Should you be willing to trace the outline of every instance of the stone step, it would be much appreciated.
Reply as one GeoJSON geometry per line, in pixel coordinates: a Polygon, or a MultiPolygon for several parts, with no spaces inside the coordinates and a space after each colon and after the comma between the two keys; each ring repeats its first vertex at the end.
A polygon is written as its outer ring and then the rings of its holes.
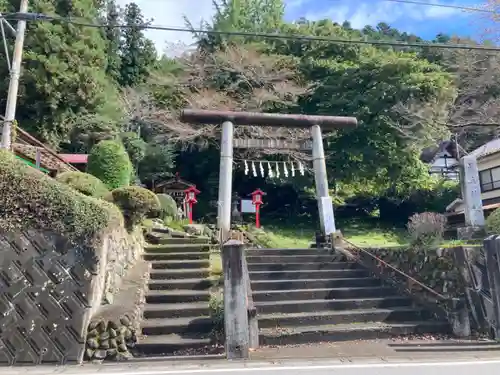
{"type": "Polygon", "coordinates": [[[296,271],[253,271],[249,272],[252,281],[267,280],[277,280],[300,279],[305,279],[309,278],[314,279],[346,278],[365,277],[370,276],[369,271],[362,269],[341,269],[339,270],[314,270],[304,271],[300,270],[296,271]]]}
{"type": "Polygon", "coordinates": [[[314,289],[336,288],[347,287],[362,287],[379,286],[381,285],[381,281],[372,277],[366,277],[364,278],[348,278],[340,279],[342,278],[328,279],[307,279],[273,280],[266,280],[252,281],[251,283],[252,291],[266,291],[279,290],[314,289]]]}
{"type": "Polygon", "coordinates": [[[134,350],[143,355],[167,355],[173,353],[190,349],[201,349],[211,345],[211,339],[207,337],[205,338],[201,335],[198,337],[185,337],[181,335],[173,334],[168,335],[158,335],[148,336],[141,338],[134,348],[134,350]]]}
{"type": "Polygon", "coordinates": [[[311,255],[257,255],[255,256],[251,255],[246,257],[248,264],[255,264],[260,263],[269,264],[273,264],[280,263],[278,264],[299,263],[328,263],[333,262],[337,259],[335,255],[328,255],[315,254],[311,255]]]}
{"type": "Polygon", "coordinates": [[[149,336],[156,335],[162,335],[177,334],[189,337],[205,335],[211,332],[213,325],[212,319],[208,316],[201,317],[187,317],[168,319],[144,319],[141,324],[142,333],[149,336]]]}
{"type": "Polygon", "coordinates": [[[288,313],[305,312],[312,312],[330,310],[350,310],[354,309],[385,308],[400,306],[412,306],[412,300],[407,297],[394,296],[392,297],[368,298],[359,299],[313,300],[291,301],[282,301],[260,302],[255,303],[258,314],[288,313]]]}
{"type": "Polygon", "coordinates": [[[190,317],[209,316],[210,313],[209,302],[193,302],[189,303],[151,304],[145,304],[143,315],[145,319],[164,319],[173,318],[190,317]]]}
{"type": "Polygon", "coordinates": [[[388,287],[378,287],[362,287],[340,288],[308,289],[286,290],[262,291],[257,291],[253,292],[253,298],[255,302],[266,301],[284,301],[322,299],[328,300],[339,299],[362,298],[384,297],[397,295],[395,289],[388,287]]]}
{"type": "Polygon", "coordinates": [[[153,253],[147,253],[143,255],[144,260],[149,261],[175,260],[198,260],[209,259],[211,253],[207,252],[194,252],[180,253],[174,252],[164,253],[157,252],[153,253]]]}
{"type": "MultiPolygon", "coordinates": [[[[251,257],[256,256],[299,256],[303,255],[310,256],[322,256],[327,255],[331,256],[336,255],[335,251],[331,249],[322,249],[300,248],[291,249],[273,248],[261,248],[259,249],[254,248],[246,250],[246,255],[251,257]]],[[[343,256],[338,255],[339,258],[343,256]]]]}
{"type": "Polygon", "coordinates": [[[152,233],[156,233],[162,235],[168,234],[170,237],[175,238],[188,238],[190,237],[186,232],[174,230],[170,228],[161,228],[156,227],[152,228],[152,233]]]}
{"type": "Polygon", "coordinates": [[[332,325],[352,323],[387,322],[422,321],[432,318],[431,314],[419,309],[412,307],[395,307],[386,309],[378,309],[331,311],[304,312],[285,314],[272,314],[258,315],[258,323],[260,328],[286,327],[290,327],[314,325],[332,325]]]}
{"type": "Polygon", "coordinates": [[[210,273],[210,268],[202,268],[198,269],[194,268],[192,269],[151,269],[150,274],[150,280],[167,280],[203,278],[209,277],[210,273]]]}
{"type": "Polygon", "coordinates": [[[169,280],[149,280],[148,285],[150,290],[177,290],[181,289],[186,290],[206,290],[213,286],[215,281],[212,279],[206,278],[204,279],[191,279],[169,280]]]}
{"type": "Polygon", "coordinates": [[[152,269],[191,269],[210,268],[210,263],[208,259],[206,260],[180,260],[158,261],[151,261],[151,265],[152,269]]]}
{"type": "Polygon", "coordinates": [[[210,249],[210,245],[188,244],[183,245],[175,244],[173,245],[149,245],[145,246],[145,253],[183,253],[196,252],[194,253],[206,252],[208,253],[210,249]]]}
{"type": "Polygon", "coordinates": [[[195,244],[206,245],[210,244],[210,238],[206,237],[196,237],[176,238],[164,236],[158,236],[157,238],[158,244],[172,245],[176,245],[195,244]]]}
{"type": "Polygon", "coordinates": [[[316,262],[309,263],[305,262],[299,263],[294,258],[294,262],[282,263],[249,263],[249,256],[247,259],[248,267],[249,271],[266,271],[270,272],[283,271],[302,271],[304,272],[310,270],[334,270],[357,269],[362,268],[357,263],[353,262],[328,262],[324,263],[316,262]]]}
{"type": "Polygon", "coordinates": [[[181,290],[149,290],[146,295],[146,303],[150,304],[177,303],[200,302],[208,302],[210,299],[210,294],[208,290],[201,291],[181,290]]]}
{"type": "Polygon", "coordinates": [[[450,333],[450,327],[447,322],[435,321],[429,320],[427,321],[417,321],[401,323],[389,323],[375,322],[350,324],[322,325],[305,326],[290,328],[268,328],[260,330],[260,340],[261,345],[291,345],[322,342],[384,339],[402,335],[437,333],[445,334],[450,333]]]}

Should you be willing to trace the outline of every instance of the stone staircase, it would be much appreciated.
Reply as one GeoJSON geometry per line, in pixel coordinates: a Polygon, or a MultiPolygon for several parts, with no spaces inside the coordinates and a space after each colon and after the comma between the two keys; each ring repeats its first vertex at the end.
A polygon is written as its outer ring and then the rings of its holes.
{"type": "Polygon", "coordinates": [[[143,336],[139,340],[136,349],[139,355],[150,356],[176,356],[204,354],[212,344],[210,336],[213,326],[209,311],[210,292],[213,282],[210,278],[210,249],[209,238],[184,237],[173,238],[162,235],[148,236],[149,241],[155,243],[148,245],[145,249],[144,259],[151,263],[150,276],[141,326],[143,336]]]}
{"type": "Polygon", "coordinates": [[[384,284],[359,265],[343,259],[328,249],[248,249],[247,258],[254,301],[257,309],[261,345],[282,345],[329,341],[387,338],[393,336],[432,333],[447,333],[450,327],[447,322],[437,321],[431,313],[414,305],[411,299],[401,295],[394,289],[384,284]]]}

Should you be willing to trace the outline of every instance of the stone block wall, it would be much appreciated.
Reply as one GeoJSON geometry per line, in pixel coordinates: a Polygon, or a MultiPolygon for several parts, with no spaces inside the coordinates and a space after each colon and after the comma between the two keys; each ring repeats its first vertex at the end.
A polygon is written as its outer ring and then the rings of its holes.
{"type": "MultiPolygon", "coordinates": [[[[396,248],[392,249],[374,248],[369,248],[369,252],[439,293],[445,296],[460,298],[464,295],[466,285],[456,257],[456,252],[462,250],[460,248],[423,249],[407,248],[396,248]]],[[[413,288],[419,288],[415,284],[413,288]]]]}
{"type": "Polygon", "coordinates": [[[127,270],[140,256],[142,245],[140,239],[131,238],[121,226],[107,233],[92,247],[72,243],[62,236],[52,233],[29,230],[15,233],[0,233],[0,365],[81,362],[84,354],[87,329],[93,315],[98,311],[102,302],[118,289],[127,270]]]}

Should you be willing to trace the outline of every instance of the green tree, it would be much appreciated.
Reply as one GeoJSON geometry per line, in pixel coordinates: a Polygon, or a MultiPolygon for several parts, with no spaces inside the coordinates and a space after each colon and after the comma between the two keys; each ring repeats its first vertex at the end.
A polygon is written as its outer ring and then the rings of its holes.
{"type": "Polygon", "coordinates": [[[121,34],[119,26],[122,19],[121,11],[116,4],[115,0],[108,0],[106,6],[106,19],[108,27],[105,28],[105,34],[107,42],[107,59],[106,74],[114,80],[118,81],[120,77],[121,59],[120,53],[121,41],[121,34]]]}
{"type": "Polygon", "coordinates": [[[159,144],[150,144],[146,149],[145,155],[139,164],[138,173],[140,180],[144,183],[151,184],[166,177],[172,176],[171,172],[174,167],[174,154],[172,148],[168,146],[159,144]]]}
{"type": "MultiPolygon", "coordinates": [[[[215,14],[210,24],[206,24],[205,27],[210,30],[223,31],[269,32],[275,32],[280,29],[283,21],[285,6],[283,0],[213,0],[215,10],[215,14]]],[[[261,38],[232,36],[224,35],[205,34],[197,36],[201,47],[212,50],[228,43],[239,44],[242,42],[261,42],[261,38]]],[[[186,23],[193,29],[196,29],[188,19],[186,19],[186,23]]]]}
{"type": "MultiPolygon", "coordinates": [[[[17,116],[20,126],[43,140],[55,145],[68,137],[74,117],[90,114],[98,114],[117,121],[121,113],[116,89],[108,79],[105,72],[106,62],[106,44],[99,29],[84,27],[65,22],[28,22],[18,103],[17,116]]],[[[41,0],[30,3],[30,11],[35,13],[54,14],[58,16],[77,18],[83,22],[92,22],[97,18],[99,10],[94,0],[61,0],[56,2],[51,0],[41,0]]],[[[6,79],[0,86],[1,106],[5,104],[7,83],[6,79]]],[[[0,75],[7,76],[4,54],[0,54],[0,75]]],[[[17,10],[18,0],[9,0],[10,7],[17,10]]]]}
{"type": "Polygon", "coordinates": [[[156,51],[152,41],[145,37],[143,30],[146,24],[140,8],[136,3],[131,3],[125,6],[124,18],[124,22],[127,27],[123,29],[122,35],[120,75],[119,82],[121,86],[135,86],[145,81],[149,75],[150,71],[156,60],[156,51]]]}
{"type": "Polygon", "coordinates": [[[127,132],[120,135],[121,140],[128,154],[134,168],[137,168],[139,164],[145,156],[147,144],[137,133],[133,132],[127,132]]]}

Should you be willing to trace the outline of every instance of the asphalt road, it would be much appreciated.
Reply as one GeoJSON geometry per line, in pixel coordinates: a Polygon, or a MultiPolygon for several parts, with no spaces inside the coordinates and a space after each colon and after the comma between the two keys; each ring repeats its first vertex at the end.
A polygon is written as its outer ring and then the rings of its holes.
{"type": "Polygon", "coordinates": [[[207,365],[184,365],[174,366],[167,362],[145,363],[124,365],[118,364],[113,365],[53,367],[46,366],[26,368],[4,368],[0,370],[2,375],[113,375],[216,375],[220,374],[237,375],[368,375],[443,375],[498,374],[500,370],[500,359],[498,360],[473,360],[449,362],[441,362],[435,361],[423,362],[415,361],[386,363],[382,362],[370,363],[353,363],[325,362],[321,363],[313,361],[309,362],[272,364],[240,363],[235,362],[231,363],[207,365]]]}

